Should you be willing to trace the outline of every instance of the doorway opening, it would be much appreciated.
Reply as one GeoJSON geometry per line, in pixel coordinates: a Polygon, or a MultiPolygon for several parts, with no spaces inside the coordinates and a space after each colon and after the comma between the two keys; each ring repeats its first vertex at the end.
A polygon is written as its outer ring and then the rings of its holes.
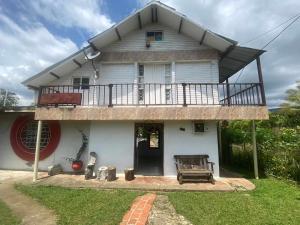
{"type": "Polygon", "coordinates": [[[144,123],[142,124],[136,124],[135,129],[135,136],[134,167],[137,175],[152,176],[163,176],[163,124],[155,123],[144,123]]]}

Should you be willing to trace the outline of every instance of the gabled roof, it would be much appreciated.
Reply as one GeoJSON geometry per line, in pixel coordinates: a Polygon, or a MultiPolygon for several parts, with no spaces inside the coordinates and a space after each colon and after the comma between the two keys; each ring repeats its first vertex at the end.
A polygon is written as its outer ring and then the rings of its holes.
{"type": "Polygon", "coordinates": [[[263,50],[248,48],[237,46],[237,42],[221,35],[215,33],[192,21],[185,16],[174,9],[158,1],[148,3],[147,5],[105,31],[95,36],[88,40],[90,45],[59,62],[51,66],[34,76],[24,81],[23,84],[29,87],[37,87],[60,78],[86,63],[84,51],[90,48],[96,49],[100,49],[116,41],[121,40],[126,35],[132,31],[140,29],[146,25],[154,22],[158,22],[196,40],[201,44],[214,48],[220,52],[220,61],[219,65],[220,77],[220,82],[222,82],[226,79],[234,74],[264,52],[263,50]]]}

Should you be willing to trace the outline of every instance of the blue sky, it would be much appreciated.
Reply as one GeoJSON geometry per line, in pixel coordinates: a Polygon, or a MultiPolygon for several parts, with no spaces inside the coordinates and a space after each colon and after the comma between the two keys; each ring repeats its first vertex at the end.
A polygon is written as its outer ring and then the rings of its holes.
{"type": "MultiPolygon", "coordinates": [[[[20,96],[21,104],[30,104],[32,100],[32,92],[19,83],[81,48],[86,44],[86,40],[98,33],[103,31],[145,5],[149,1],[143,0],[0,0],[0,87],[8,89],[15,92],[20,96]]],[[[161,0],[166,4],[185,14],[193,20],[213,31],[238,41],[242,44],[300,12],[300,1],[296,0],[250,0],[161,0]]],[[[267,48],[268,52],[262,57],[263,69],[266,86],[267,101],[270,106],[275,106],[281,103],[285,96],[285,90],[295,86],[295,81],[300,79],[300,66],[299,62],[300,56],[300,19],[267,48]]],[[[283,26],[245,46],[260,48],[283,28],[283,26]]],[[[248,81],[256,81],[256,70],[255,65],[250,65],[244,72],[239,82],[248,81]]]]}

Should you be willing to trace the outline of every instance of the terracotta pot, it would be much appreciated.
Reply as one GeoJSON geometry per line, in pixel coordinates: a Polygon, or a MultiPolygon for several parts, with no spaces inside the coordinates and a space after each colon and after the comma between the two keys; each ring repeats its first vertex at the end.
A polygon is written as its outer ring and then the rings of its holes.
{"type": "Polygon", "coordinates": [[[75,160],[77,161],[73,161],[72,164],[72,169],[75,171],[80,171],[81,170],[83,166],[83,162],[80,160],[75,160]]]}

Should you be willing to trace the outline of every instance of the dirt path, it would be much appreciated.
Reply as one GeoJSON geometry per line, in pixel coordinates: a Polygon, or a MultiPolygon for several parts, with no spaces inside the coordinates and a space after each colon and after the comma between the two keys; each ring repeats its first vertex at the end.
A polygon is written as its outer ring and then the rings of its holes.
{"type": "Polygon", "coordinates": [[[153,205],[150,215],[148,219],[148,224],[146,225],[162,225],[160,224],[169,225],[193,225],[181,215],[177,214],[174,208],[170,202],[169,201],[167,196],[163,195],[157,195],[156,199],[153,205]]]}
{"type": "Polygon", "coordinates": [[[21,193],[14,188],[14,183],[16,179],[10,177],[5,179],[1,176],[0,183],[0,199],[5,202],[12,211],[17,216],[21,219],[23,225],[55,225],[57,220],[56,216],[53,212],[37,202],[31,198],[21,193]]]}

